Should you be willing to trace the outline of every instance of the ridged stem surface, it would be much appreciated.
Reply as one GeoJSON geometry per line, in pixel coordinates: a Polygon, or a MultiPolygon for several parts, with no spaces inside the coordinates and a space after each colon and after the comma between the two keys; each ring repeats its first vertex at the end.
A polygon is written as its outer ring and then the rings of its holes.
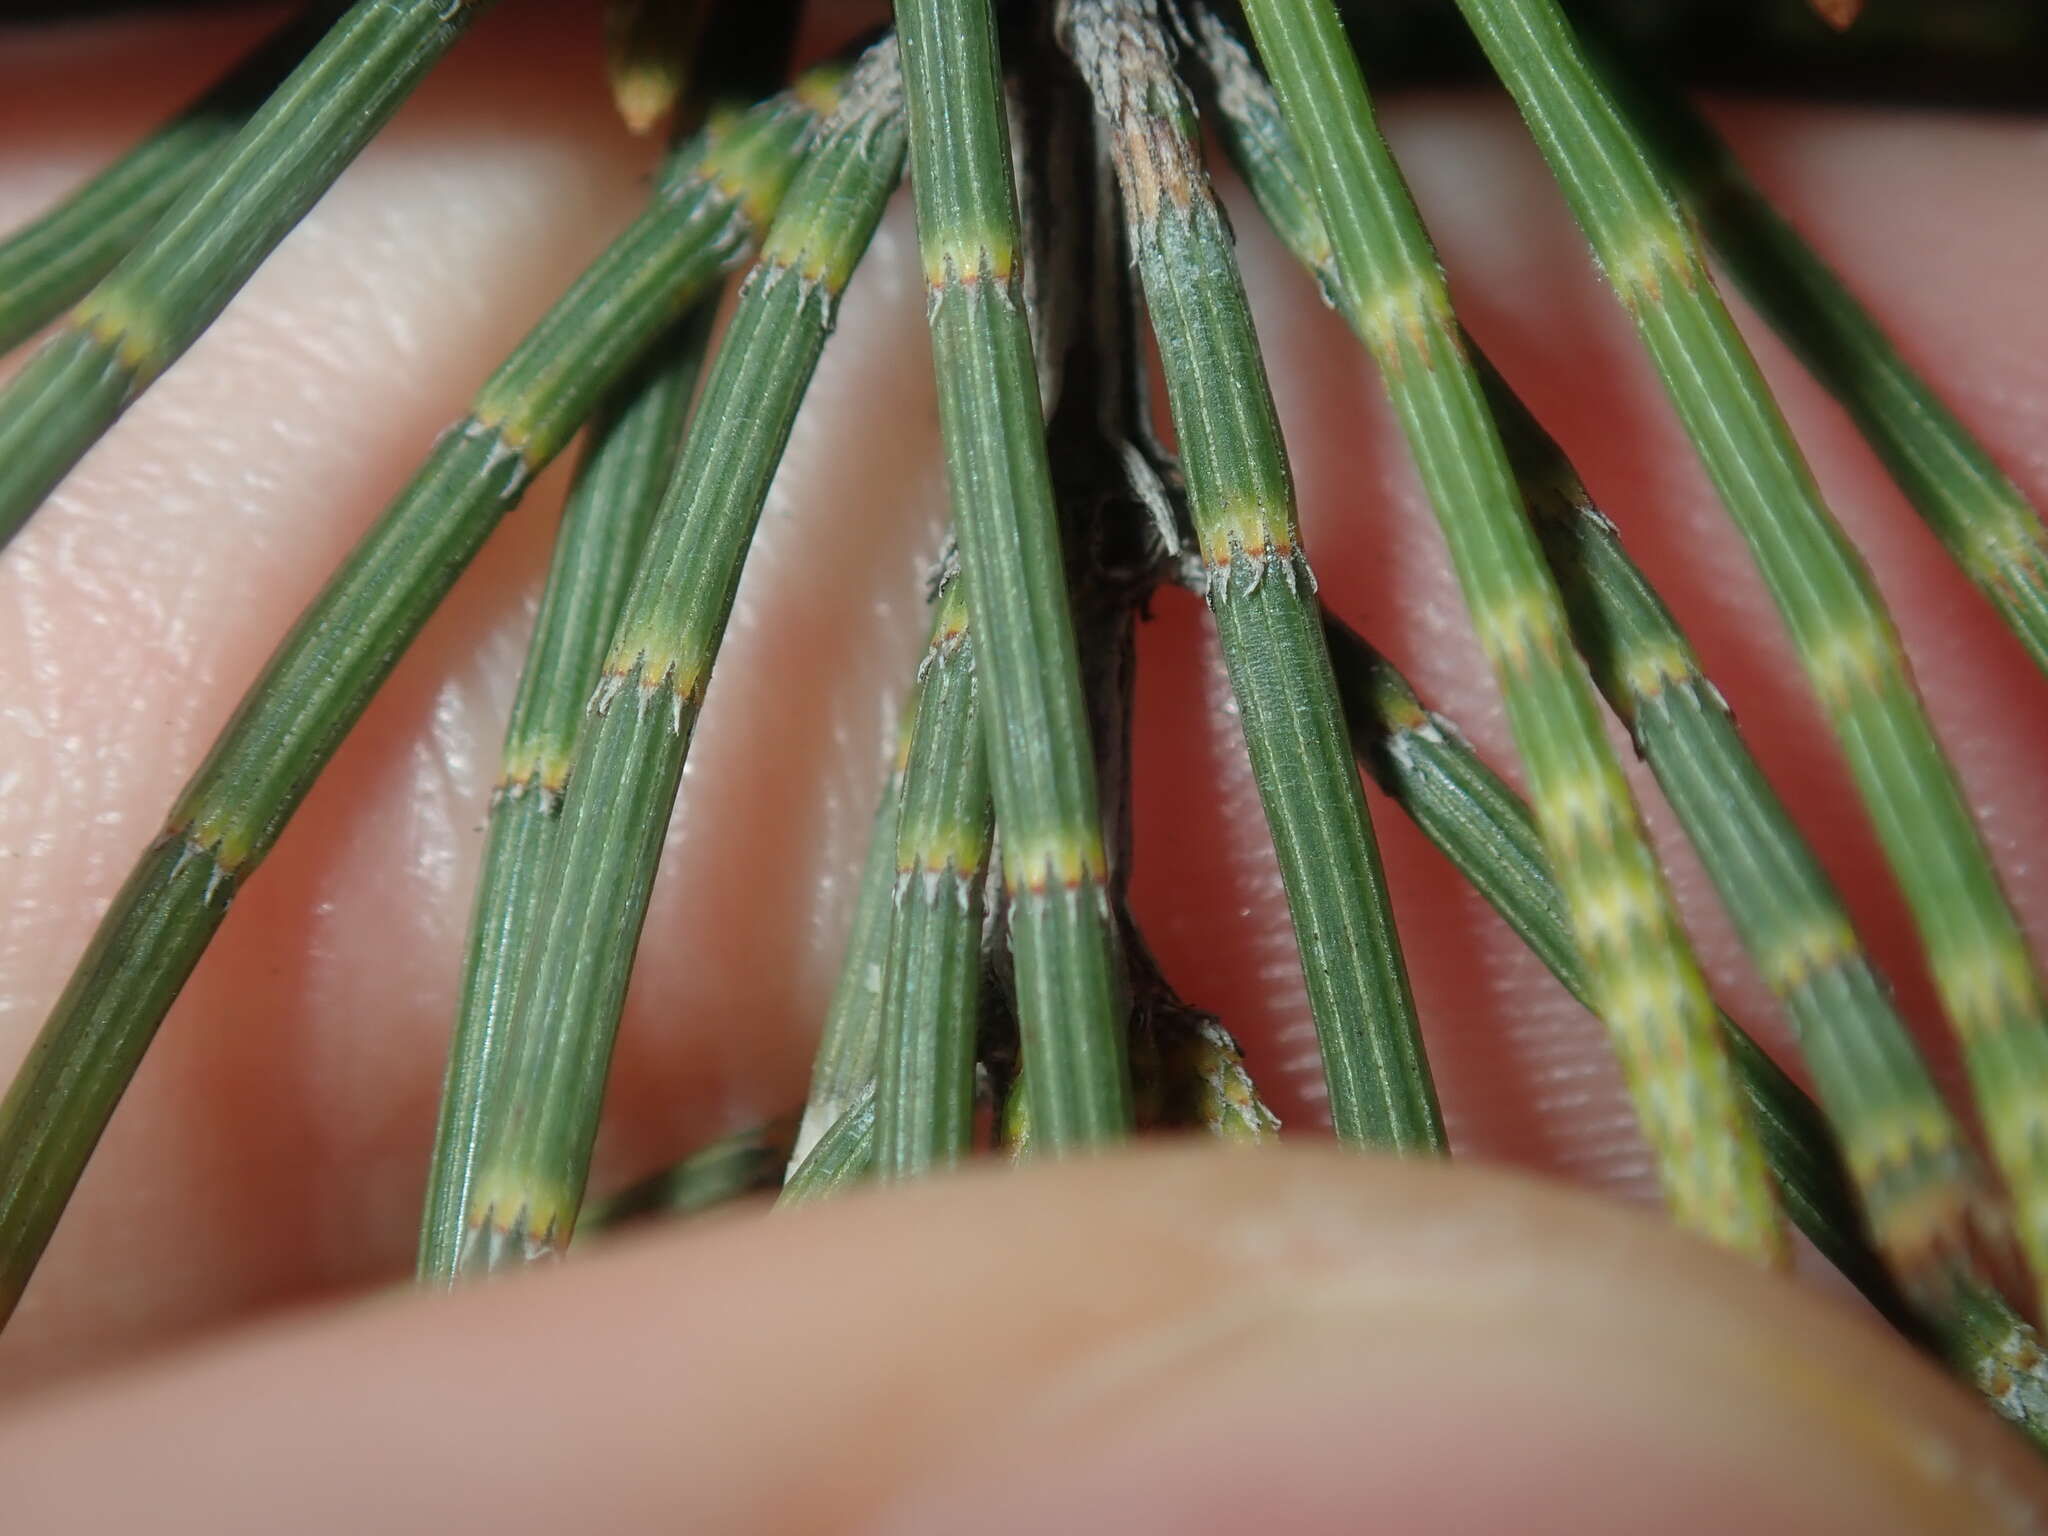
{"type": "Polygon", "coordinates": [[[1379,130],[1332,0],[1253,0],[1245,7],[1287,121],[1299,143],[1322,218],[1439,521],[1482,646],[1499,680],[1543,837],[1566,900],[1588,975],[1675,1217],[1683,1226],[1768,1263],[1784,1259],[1784,1242],[1759,1146],[1715,1024],[1714,1010],[1601,724],[1592,690],[1571,646],[1561,601],[1544,565],[1475,370],[1464,349],[1434,250],[1379,130]]]}
{"type": "Polygon", "coordinates": [[[1832,884],[1744,741],[1725,700],[1701,670],[1689,642],[1552,441],[1501,384],[1498,407],[1544,546],[1564,592],[1577,642],[1605,696],[1633,736],[1728,911],[1752,961],[1786,1011],[1838,1134],[1873,1237],[1911,1298],[1945,1307],[1955,1275],[1974,1270],[1979,1239],[1999,1240],[2004,1220],[1992,1204],[1965,1132],[1941,1095],[1832,884]]]}
{"type": "Polygon", "coordinates": [[[487,6],[490,0],[363,0],[354,5],[106,276],[78,303],[59,331],[0,392],[0,546],[10,540],[48,493],[120,414],[195,341],[274,248],[374,136],[432,66],[487,6]]]}
{"type": "Polygon", "coordinates": [[[355,548],[271,658],[113,903],[0,1106],[0,1320],[12,1310],[89,1156],[164,1016],[226,914],[229,901],[274,843],[337,747],[486,536],[620,377],[749,244],[782,194],[815,114],[792,95],[712,126],[679,160],[650,208],[598,259],[486,383],[467,417],[443,434],[420,470],[355,548]]]}
{"type": "Polygon", "coordinates": [[[1762,315],[1849,413],[1908,499],[1963,571],[1976,583],[2040,667],[2048,671],[2048,540],[2038,510],[1922,376],[1838,275],[1772,205],[1712,126],[1652,67],[1621,64],[1605,47],[1590,47],[1591,58],[1655,168],[1698,222],[1723,266],[1762,315]]]}
{"type": "MultiPolygon", "coordinates": [[[[1972,1241],[1998,1227],[1965,1133],[1946,1106],[1830,882],[1743,741],[1720,694],[1701,671],[1686,636],[1596,507],[1561,449],[1476,349],[1472,350],[1581,652],[1601,692],[1629,728],[1698,851],[1754,961],[1787,1010],[1837,1127],[1875,1239],[1909,1293],[1945,1304],[1951,1275],[1973,1267],[1972,1241]]],[[[1305,172],[1264,80],[1234,39],[1206,15],[1195,33],[1211,74],[1225,141],[1275,230],[1349,319],[1356,313],[1306,185],[1305,172]]]]}
{"type": "Polygon", "coordinates": [[[504,1063],[480,1116],[478,1154],[458,1269],[465,1276],[559,1255],[574,1233],[620,1016],[682,770],[762,506],[850,278],[901,175],[904,135],[893,39],[883,41],[856,66],[781,207],[737,302],[579,725],[542,910],[520,970],[504,1063]]]}
{"type": "Polygon", "coordinates": [[[1159,349],[1206,586],[1262,803],[1279,861],[1319,1040],[1335,1130],[1346,1141],[1404,1151],[1442,1151],[1445,1140],[1376,844],[1325,653],[1312,572],[1302,546],[1291,473],[1233,246],[1200,158],[1193,108],[1175,74],[1166,34],[1148,0],[1065,0],[1059,10],[1061,31],[1090,89],[1118,176],[1125,219],[1159,349]]]}
{"type": "Polygon", "coordinates": [[[1021,1027],[1043,1147],[1055,1151],[1121,1138],[1131,1127],[1131,1106],[1124,1036],[1125,1006],[1075,641],[1053,505],[1033,351],[1022,300],[1017,212],[990,0],[900,0],[895,9],[903,48],[920,247],[929,291],[928,316],[954,516],[977,638],[977,671],[997,814],[1021,1027]]]}
{"type": "MultiPolygon", "coordinates": [[[[1478,756],[1449,721],[1425,708],[1398,670],[1339,620],[1329,618],[1330,647],[1360,761],[1572,995],[1591,1006],[1592,991],[1571,937],[1561,889],[1550,869],[1530,810],[1478,756]]],[[[1822,1253],[1895,1325],[1912,1333],[1922,1319],[1951,1363],[1984,1392],[1994,1408],[2048,1448],[2048,1368],[2033,1330],[1989,1285],[1959,1274],[1940,1309],[1923,1296],[1917,1319],[1893,1285],[1890,1272],[1867,1243],[1854,1190],[1818,1107],[1732,1019],[1719,1018],[1786,1212],[1822,1253]]]]}
{"type": "Polygon", "coordinates": [[[1946,1011],[1957,1031],[1991,1149],[2012,1196],[2016,1229],[2039,1286],[2048,1286],[2048,1020],[2034,965],[1957,780],[1927,719],[1890,615],[1861,560],[1830,514],[1800,450],[1705,267],[1694,234],[1618,112],[1553,0],[1460,0],[1461,8],[1520,107],[1615,291],[1630,313],[1716,488],[1741,530],[1832,725],[1914,916],[1946,1011]]]}
{"type": "Polygon", "coordinates": [[[517,968],[540,912],[582,705],[614,627],[656,507],[674,468],[715,309],[708,301],[677,327],[599,409],[565,506],[543,595],[516,692],[489,816],[423,1215],[417,1279],[444,1286],[454,1278],[486,1093],[507,1050],[506,1020],[516,992],[517,968]]]}
{"type": "Polygon", "coordinates": [[[329,8],[316,4],[258,46],[196,100],[42,214],[0,242],[0,353],[11,349],[56,318],[118,264],[234,136],[322,32],[329,8]]]}
{"type": "Polygon", "coordinates": [[[978,708],[975,652],[963,584],[957,571],[948,571],[938,592],[931,643],[922,662],[898,809],[893,917],[887,949],[876,1086],[875,1173],[885,1181],[909,1177],[951,1165],[971,1151],[975,1052],[982,970],[983,897],[992,829],[987,759],[978,708]]]}

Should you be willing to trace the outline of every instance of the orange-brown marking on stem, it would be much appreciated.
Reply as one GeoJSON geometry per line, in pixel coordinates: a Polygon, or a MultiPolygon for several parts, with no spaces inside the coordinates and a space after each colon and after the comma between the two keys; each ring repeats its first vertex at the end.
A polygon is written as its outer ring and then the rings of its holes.
{"type": "Polygon", "coordinates": [[[1107,879],[1106,861],[1098,839],[1056,837],[1033,844],[1014,846],[1004,854],[1004,880],[1007,893],[1043,896],[1054,890],[1078,891],[1086,886],[1104,886],[1107,879]]]}
{"type": "Polygon", "coordinates": [[[925,259],[925,276],[928,287],[937,295],[952,289],[972,292],[985,284],[1004,291],[1010,287],[1016,274],[1014,253],[1006,245],[993,249],[984,243],[971,250],[940,241],[934,242],[925,259]]]}

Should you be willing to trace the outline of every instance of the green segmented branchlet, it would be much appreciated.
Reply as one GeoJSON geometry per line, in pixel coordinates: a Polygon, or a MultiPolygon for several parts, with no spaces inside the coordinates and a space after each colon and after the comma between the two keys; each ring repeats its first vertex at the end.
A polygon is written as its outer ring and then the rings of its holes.
{"type": "MultiPolygon", "coordinates": [[[[1716,884],[1753,958],[1786,1007],[1841,1137],[1875,1239],[1911,1294],[1941,1297],[1954,1270],[1970,1265],[1972,1240],[1997,1225],[1966,1137],[1946,1107],[1828,879],[1743,742],[1720,695],[1702,673],[1686,638],[1594,505],[1562,451],[1467,338],[1573,627],[1574,639],[1602,692],[1633,733],[1716,884]]],[[[1263,76],[1211,16],[1195,22],[1215,82],[1224,139],[1277,232],[1341,310],[1347,297],[1295,150],[1263,76]]]]}
{"type": "MultiPolygon", "coordinates": [[[[785,188],[816,114],[794,93],[740,115],[722,117],[681,154],[650,208],[586,272],[483,387],[469,416],[445,433],[411,481],[359,543],[274,654],[120,892],[0,1106],[0,1319],[12,1310],[89,1155],[160,1022],[225,915],[230,900],[268,851],[347,732],[489,532],[618,379],[748,247],[785,188]]],[[[829,73],[801,87],[806,98],[830,93],[829,73]]]]}
{"type": "Polygon", "coordinates": [[[11,349],[46,325],[111,271],[245,124],[254,111],[303,56],[331,20],[332,6],[316,5],[269,37],[192,103],[42,215],[0,242],[0,351],[11,349]]]}
{"type": "Polygon", "coordinates": [[[780,1188],[798,1120],[793,1114],[737,1132],[703,1147],[678,1162],[586,1206],[578,1231],[579,1244],[598,1231],[606,1233],[647,1220],[683,1218],[703,1213],[748,1196],[780,1188]]]}
{"type": "Polygon", "coordinates": [[[1931,531],[1985,595],[2042,669],[2048,671],[2048,536],[2037,510],[1979,441],[1906,360],[1878,322],[1756,186],[1724,140],[1653,67],[1631,63],[1624,69],[1600,47],[1589,47],[1588,52],[1662,179],[1680,196],[1723,264],[1761,314],[1844,407],[1931,531]]]}
{"type": "Polygon", "coordinates": [[[360,0],[335,26],[108,274],[76,305],[60,330],[0,392],[0,545],[11,539],[51,489],[128,406],[197,339],[264,259],[379,130],[428,70],[486,7],[490,0],[360,0]]]}
{"type": "Polygon", "coordinates": [[[1057,21],[1106,128],[1128,228],[1160,352],[1207,589],[1265,813],[1279,859],[1321,1048],[1336,1134],[1347,1141],[1405,1151],[1442,1151],[1445,1143],[1377,848],[1325,655],[1313,578],[1301,541],[1289,466],[1241,278],[1197,145],[1192,106],[1174,74],[1168,40],[1151,5],[1140,0],[1064,0],[1057,21]]]}
{"type": "Polygon", "coordinates": [[[653,515],[674,467],[716,308],[706,301],[600,407],[565,507],[543,596],[514,700],[489,819],[423,1213],[417,1279],[444,1286],[454,1279],[487,1087],[508,1050],[508,1021],[524,952],[540,910],[575,738],[588,683],[602,660],[653,515]]]}
{"type": "Polygon", "coordinates": [[[1585,59],[1561,12],[1548,0],[1460,0],[1462,10],[1519,105],[1610,281],[1630,312],[1717,490],[1743,533],[1835,731],[1920,930],[1946,1010],[1958,1033],[1988,1139],[2012,1196],[2017,1232],[2038,1284],[2048,1287],[2048,1020],[2031,957],[1955,777],[1919,700],[1893,621],[1864,566],[1826,508],[1806,462],[1705,268],[1695,237],[1585,59]]]}
{"type": "MultiPolygon", "coordinates": [[[[1548,864],[1530,810],[1465,742],[1451,723],[1425,707],[1398,671],[1341,621],[1327,621],[1331,655],[1361,763],[1568,990],[1590,1008],[1593,994],[1572,938],[1561,889],[1548,864]]],[[[2048,1446],[2048,1371],[2032,1329],[1993,1289],[1966,1273],[1957,1273],[1941,1307],[1923,1295],[1917,1315],[1895,1289],[1890,1272],[1867,1243],[1855,1193],[1818,1107],[1732,1019],[1719,1019],[1785,1209],[1822,1254],[1899,1328],[1916,1333],[1923,1322],[1954,1366],[1983,1389],[1996,1409],[2048,1446]]]]}
{"type": "Polygon", "coordinates": [[[578,730],[546,896],[510,1018],[508,1054],[485,1107],[459,1270],[475,1274],[558,1254],[573,1234],[626,988],[688,747],[760,512],[795,418],[836,318],[838,302],[901,174],[905,136],[893,39],[871,48],[849,77],[749,271],[578,730]]]}
{"type": "Polygon", "coordinates": [[[778,1209],[797,1207],[834,1196],[865,1177],[872,1165],[875,1145],[876,1091],[872,1082],[862,1089],[786,1180],[776,1204],[778,1209]]]}
{"type": "Polygon", "coordinates": [[[1445,535],[1468,608],[1500,683],[1544,837],[1570,906],[1575,934],[1670,1204],[1679,1223],[1759,1259],[1780,1260],[1785,1246],[1758,1144],[1714,1024],[1713,1009],[1617,764],[1603,736],[1592,689],[1571,648],[1562,604],[1542,560],[1476,374],[1463,349],[1441,271],[1408,192],[1377,128],[1361,78],[1330,0],[1253,0],[1245,7],[1304,161],[1342,272],[1445,535]]]}
{"type": "Polygon", "coordinates": [[[1494,375],[1495,409],[1573,623],[1575,640],[1607,699],[1633,736],[1718,891],[1754,964],[1785,1008],[1838,1134],[1874,1239],[1911,1297],[1942,1305],[1955,1273],[1972,1268],[1980,1241],[1999,1242],[2003,1226],[1964,1132],[1946,1105],[1833,887],[1737,729],[1733,715],[1660,598],[1625,552],[1613,526],[1594,506],[1560,449],[1494,375]]]}
{"type": "Polygon", "coordinates": [[[900,718],[895,752],[872,819],[868,845],[857,884],[847,942],[814,1057],[810,1084],[790,1159],[791,1174],[850,1105],[874,1080],[887,950],[893,917],[897,856],[897,811],[915,711],[914,692],[900,718]]]}
{"type": "MultiPolygon", "coordinates": [[[[1258,1143],[1277,1136],[1279,1121],[1259,1098],[1238,1046],[1215,1017],[1187,1003],[1167,980],[1132,916],[1128,899],[1134,852],[1132,807],[1138,618],[1184,544],[1167,479],[1179,481],[1178,468],[1153,440],[1141,315],[1114,170],[1101,156],[1074,152],[1073,144],[1095,132],[1087,98],[1050,120],[1046,164],[1080,169],[1076,184],[1032,190],[1020,164],[1027,234],[1065,270],[1064,285],[1085,296],[1063,326],[1049,325],[1040,305],[1030,310],[1040,359],[1052,356],[1062,387],[1047,433],[1063,536],[1068,548],[1073,611],[1110,868],[1109,886],[1128,978],[1134,1119],[1139,1129],[1203,1130],[1231,1142],[1258,1143]]],[[[1005,1124],[1014,1136],[1028,1138],[1029,1090],[1017,1073],[1003,1097],[1005,1124]]]]}
{"type": "MultiPolygon", "coordinates": [[[[1594,996],[1570,929],[1565,903],[1529,808],[1479,757],[1448,720],[1425,707],[1395,667],[1340,620],[1325,613],[1330,653],[1360,763],[1568,990],[1591,1009],[1594,996]]],[[[1731,1020],[1721,1016],[1774,1171],[1787,1191],[1786,1206],[1824,1254],[1895,1320],[1909,1320],[1882,1265],[1864,1244],[1857,1205],[1825,1124],[1809,1100],[1731,1020]]]]}
{"type": "Polygon", "coordinates": [[[982,969],[983,897],[992,832],[987,762],[977,697],[974,644],[961,576],[952,568],[940,578],[930,647],[922,660],[898,812],[893,916],[887,948],[877,1077],[874,1172],[885,1181],[915,1176],[959,1161],[970,1149],[973,1127],[974,1059],[982,969]]]}
{"type": "Polygon", "coordinates": [[[1032,345],[1020,300],[1017,216],[989,0],[898,0],[920,244],[929,294],[928,315],[953,510],[976,628],[977,671],[1001,843],[1021,1027],[1043,1141],[1054,1151],[1117,1138],[1131,1129],[1130,1095],[1123,1037],[1124,1002],[1078,663],[1052,500],[1032,345]]]}

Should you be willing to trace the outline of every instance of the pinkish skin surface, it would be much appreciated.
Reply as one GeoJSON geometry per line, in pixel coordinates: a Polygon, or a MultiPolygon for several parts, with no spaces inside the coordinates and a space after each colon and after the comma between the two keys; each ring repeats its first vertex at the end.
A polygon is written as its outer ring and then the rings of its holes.
{"type": "MultiPolygon", "coordinates": [[[[501,353],[636,207],[648,151],[621,132],[603,92],[594,25],[516,0],[482,23],[207,335],[63,486],[0,565],[0,1066],[24,1052],[106,901],[276,637],[501,353]]],[[[0,1348],[0,1394],[24,1406],[52,1382],[283,1307],[396,1279],[407,1271],[489,780],[566,473],[564,458],[468,573],[307,803],[174,1010],[0,1348]]],[[[899,202],[863,268],[770,502],[686,779],[623,1031],[596,1177],[601,1188],[795,1101],[830,982],[895,701],[922,642],[921,588],[945,504],[909,207],[899,202]]],[[[1551,425],[1679,613],[1850,902],[1949,1085],[1959,1082],[1905,918],[1826,732],[1809,713],[1770,605],[1530,145],[1500,102],[1435,95],[1389,102],[1386,120],[1442,246],[1468,325],[1551,425]]],[[[2048,204],[2014,194],[2048,169],[2048,130],[2036,121],[1749,104],[1716,112],[1752,165],[2032,494],[2048,497],[2048,309],[2038,297],[2048,204]]],[[[1170,595],[1142,637],[1137,904],[1168,973],[1235,1030],[1294,1140],[1316,1136],[1317,1060],[1275,872],[1200,609],[1170,595]]],[[[1496,764],[1508,763],[1505,726],[1461,614],[1439,540],[1368,362],[1230,189],[1325,597],[1397,658],[1496,764]]],[[[1391,807],[1375,802],[1412,974],[1457,1151],[1644,1202],[1648,1166],[1599,1032],[1391,807]]],[[[1894,605],[1933,712],[2036,944],[2048,943],[2048,804],[2035,789],[2048,746],[2048,687],[1916,521],[1838,412],[1768,337],[1751,331],[1828,494],[1894,605]]],[[[184,98],[264,23],[233,11],[213,20],[55,29],[0,50],[0,227],[30,215],[184,98]]],[[[1649,814],[1710,975],[1733,1010],[1774,1046],[1784,1035],[1668,815],[1649,814]]]]}

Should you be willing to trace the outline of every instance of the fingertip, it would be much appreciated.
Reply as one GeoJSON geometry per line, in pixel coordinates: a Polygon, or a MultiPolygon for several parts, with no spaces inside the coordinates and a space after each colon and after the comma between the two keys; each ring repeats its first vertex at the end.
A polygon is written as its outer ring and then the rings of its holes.
{"type": "Polygon", "coordinates": [[[1250,1519],[1282,1529],[1998,1530],[2045,1509],[2039,1473],[2003,1428],[1901,1347],[1784,1285],[1614,1208],[1505,1175],[1312,1151],[1244,1155],[1182,1147],[1007,1174],[981,1171],[784,1216],[743,1216],[446,1301],[409,1301],[266,1334],[59,1400],[0,1424],[0,1475],[28,1529],[95,1530],[205,1508],[211,1529],[550,1530],[578,1522],[616,1531],[695,1529],[1224,1529],[1250,1519]]]}

